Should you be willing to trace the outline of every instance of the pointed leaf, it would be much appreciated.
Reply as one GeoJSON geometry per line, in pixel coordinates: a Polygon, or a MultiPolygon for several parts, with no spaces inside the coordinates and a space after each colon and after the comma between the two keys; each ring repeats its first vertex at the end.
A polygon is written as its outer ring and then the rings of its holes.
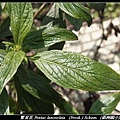
{"type": "Polygon", "coordinates": [[[4,60],[1,64],[0,69],[0,93],[1,93],[3,89],[6,84],[13,76],[16,72],[23,59],[25,55],[25,53],[21,51],[15,52],[16,51],[12,51],[8,53],[7,54],[4,58],[4,60]]]}
{"type": "Polygon", "coordinates": [[[118,92],[111,94],[103,96],[105,97],[100,98],[94,103],[90,109],[89,114],[111,114],[114,109],[115,109],[117,105],[120,101],[120,92],[116,93],[118,92]]]}
{"type": "Polygon", "coordinates": [[[24,68],[24,67],[21,66],[19,70],[18,71],[17,75],[20,81],[21,86],[29,93],[33,96],[39,99],[45,99],[43,100],[48,101],[52,103],[56,103],[54,104],[66,113],[73,114],[78,114],[77,110],[69,103],[63,99],[61,95],[54,90],[48,83],[44,77],[40,76],[29,70],[24,68]]]}
{"type": "Polygon", "coordinates": [[[25,48],[28,49],[36,49],[50,46],[54,44],[62,41],[77,40],[78,40],[78,37],[72,32],[66,29],[62,28],[54,27],[50,27],[50,28],[37,30],[37,31],[30,32],[26,38],[25,38],[23,46],[24,50],[25,48]]]}
{"type": "Polygon", "coordinates": [[[120,88],[120,75],[114,71],[114,70],[107,66],[99,62],[92,60],[89,58],[82,55],[81,54],[67,51],[53,50],[49,51],[45,51],[40,53],[38,53],[32,57],[31,58],[36,65],[51,81],[56,83],[64,87],[70,88],[73,89],[80,89],[88,91],[92,91],[111,90],[119,90],[120,88]]]}
{"type": "Polygon", "coordinates": [[[17,90],[18,100],[17,102],[20,109],[20,110],[25,111],[25,113],[40,114],[52,114],[54,113],[54,109],[53,104],[52,104],[49,102],[42,99],[39,99],[31,95],[31,94],[24,90],[20,83],[19,79],[16,77],[15,76],[14,82],[15,80],[15,85],[17,90]]]}
{"type": "Polygon", "coordinates": [[[75,2],[73,3],[56,3],[60,8],[62,10],[69,15],[75,18],[85,20],[83,21],[87,21],[89,27],[91,25],[92,21],[91,13],[89,9],[86,7],[84,7],[81,3],[77,3],[75,2]]]}
{"type": "Polygon", "coordinates": [[[10,18],[8,16],[2,23],[0,26],[0,38],[6,37],[7,36],[11,36],[12,34],[9,28],[10,24],[10,18]]]}
{"type": "Polygon", "coordinates": [[[18,3],[8,3],[9,9],[8,8],[11,21],[10,24],[14,40],[15,44],[17,44],[21,46],[23,42],[24,39],[29,32],[31,28],[33,21],[33,12],[31,3],[22,2],[20,3],[16,2],[18,3]]]}
{"type": "Polygon", "coordinates": [[[3,115],[9,114],[9,104],[8,95],[6,90],[5,87],[0,95],[0,114],[4,114],[3,115]]]}

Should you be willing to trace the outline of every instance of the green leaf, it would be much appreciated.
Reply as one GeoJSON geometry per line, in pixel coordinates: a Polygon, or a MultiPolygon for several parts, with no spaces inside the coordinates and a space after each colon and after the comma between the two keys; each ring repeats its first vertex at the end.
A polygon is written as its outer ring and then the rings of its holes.
{"type": "Polygon", "coordinates": [[[1,93],[7,82],[13,77],[22,61],[25,55],[26,54],[22,51],[14,52],[16,51],[12,51],[8,53],[7,54],[4,58],[4,60],[1,64],[0,69],[0,93],[1,93]]]}
{"type": "Polygon", "coordinates": [[[52,101],[52,102],[56,100],[58,100],[62,97],[59,95],[58,95],[56,91],[54,91],[54,89],[50,86],[51,85],[47,83],[49,82],[46,82],[45,78],[36,74],[30,70],[25,68],[21,66],[20,67],[18,70],[18,71],[17,75],[20,81],[21,86],[28,92],[37,98],[44,99],[49,100],[47,101],[52,101]]]}
{"type": "Polygon", "coordinates": [[[2,38],[8,36],[12,36],[12,34],[9,28],[10,24],[10,18],[8,16],[2,23],[0,26],[0,38],[2,38]]]}
{"type": "Polygon", "coordinates": [[[66,14],[66,17],[69,22],[74,26],[74,30],[76,31],[80,30],[81,27],[83,23],[83,20],[81,19],[77,19],[70,16],[71,15],[66,14]]]}
{"type": "Polygon", "coordinates": [[[111,114],[114,109],[115,109],[117,105],[120,101],[120,92],[118,92],[111,94],[103,96],[105,97],[100,98],[94,103],[90,109],[89,114],[111,114]]]}
{"type": "Polygon", "coordinates": [[[36,114],[53,114],[54,112],[54,108],[53,104],[52,104],[49,102],[42,99],[39,99],[33,96],[28,92],[24,89],[23,88],[20,83],[19,78],[17,78],[16,76],[14,80],[17,91],[18,99],[17,103],[20,110],[25,111],[23,112],[27,113],[31,114],[29,113],[36,114]]]}
{"type": "Polygon", "coordinates": [[[44,18],[43,18],[42,22],[40,26],[40,28],[43,27],[51,27],[56,26],[60,28],[65,28],[66,27],[65,22],[63,19],[63,17],[61,9],[59,9],[59,7],[55,4],[53,4],[51,8],[44,18]]]}
{"type": "Polygon", "coordinates": [[[78,37],[72,32],[64,28],[52,27],[47,29],[42,33],[43,38],[45,41],[45,46],[49,46],[53,44],[58,42],[65,41],[78,40],[78,37]]]}
{"type": "Polygon", "coordinates": [[[107,3],[99,3],[96,2],[92,3],[87,3],[89,7],[94,9],[97,10],[101,10],[105,8],[106,4],[107,3]]]}
{"type": "Polygon", "coordinates": [[[113,69],[106,65],[99,62],[93,60],[78,53],[66,51],[54,50],[50,50],[52,51],[46,51],[39,53],[38,53],[32,57],[31,58],[36,65],[51,81],[56,83],[64,87],[74,89],[80,89],[88,91],[93,91],[112,90],[119,90],[120,88],[120,75],[113,70],[113,69]]]}
{"type": "Polygon", "coordinates": [[[46,29],[44,28],[41,29],[36,31],[30,32],[26,38],[25,39],[23,44],[23,48],[26,49],[37,49],[47,47],[59,42],[64,41],[74,40],[78,40],[78,37],[72,32],[64,28],[52,27],[50,27],[46,29]]]}
{"type": "Polygon", "coordinates": [[[85,20],[83,21],[87,21],[89,27],[91,25],[92,21],[91,13],[89,9],[86,7],[85,7],[80,3],[75,3],[77,2],[72,3],[68,2],[70,3],[56,3],[60,8],[62,10],[69,15],[75,18],[85,20]]]}
{"type": "Polygon", "coordinates": [[[35,97],[39,99],[45,99],[43,100],[48,101],[52,103],[56,103],[54,104],[66,113],[78,114],[77,110],[69,103],[63,99],[61,95],[56,92],[48,83],[45,78],[41,76],[36,74],[28,69],[25,69],[25,68],[21,66],[18,71],[17,75],[20,81],[21,86],[29,93],[35,97]]]}
{"type": "Polygon", "coordinates": [[[77,110],[68,102],[64,99],[60,100],[55,102],[57,103],[55,103],[57,107],[59,107],[62,112],[62,114],[79,114],[77,110]]]}
{"type": "Polygon", "coordinates": [[[10,24],[14,40],[15,44],[18,44],[20,46],[22,45],[23,41],[26,36],[30,31],[33,21],[33,11],[31,3],[22,2],[20,3],[16,2],[18,3],[14,2],[16,3],[8,3],[9,8],[8,6],[8,8],[11,21],[10,24]]]}
{"type": "Polygon", "coordinates": [[[6,90],[5,87],[0,95],[0,114],[4,114],[3,115],[9,114],[9,104],[8,95],[6,90]]]}
{"type": "Polygon", "coordinates": [[[1,49],[0,50],[0,67],[2,62],[3,62],[5,55],[6,57],[7,52],[5,50],[1,49]]]}

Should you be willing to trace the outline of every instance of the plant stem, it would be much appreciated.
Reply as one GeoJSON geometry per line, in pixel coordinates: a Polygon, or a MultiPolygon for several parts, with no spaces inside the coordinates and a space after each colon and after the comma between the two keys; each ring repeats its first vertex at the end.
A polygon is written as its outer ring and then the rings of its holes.
{"type": "Polygon", "coordinates": [[[38,14],[42,11],[47,3],[43,3],[40,7],[36,13],[35,13],[33,18],[35,19],[38,14]]]}

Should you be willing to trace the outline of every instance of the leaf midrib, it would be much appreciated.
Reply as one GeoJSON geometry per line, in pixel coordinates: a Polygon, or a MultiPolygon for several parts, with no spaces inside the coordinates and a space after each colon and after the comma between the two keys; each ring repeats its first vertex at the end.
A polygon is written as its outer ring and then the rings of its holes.
{"type": "MultiPolygon", "coordinates": [[[[61,68],[64,68],[64,67],[70,69],[71,67],[70,66],[65,66],[65,65],[59,64],[57,62],[52,62],[53,61],[45,60],[45,59],[41,59],[41,58],[39,58],[40,61],[45,61],[46,63],[51,63],[55,65],[56,64],[57,67],[59,65],[61,68]]],[[[110,88],[110,89],[113,88],[113,86],[110,85],[108,86],[108,84],[105,83],[100,81],[100,79],[99,82],[100,82],[109,88],[110,88]]],[[[86,79],[84,79],[84,77],[81,76],[76,70],[72,68],[72,71],[76,72],[78,75],[80,75],[81,78],[83,78],[85,81],[86,79]]],[[[92,74],[94,74],[95,76],[98,76],[100,74],[96,73],[96,75],[95,75],[95,73],[92,73],[92,74]]],[[[89,83],[93,85],[94,84],[87,80],[89,83]]],[[[110,79],[115,82],[114,79],[109,78],[110,79]]],[[[86,71],[83,71],[82,69],[81,71],[86,72],[86,71]]],[[[91,73],[91,72],[87,72],[87,73],[91,73]]],[[[114,88],[118,88],[114,86],[114,88]]],[[[106,78],[105,76],[102,77],[106,78]]],[[[97,86],[95,83],[95,86],[97,86]]],[[[99,85],[98,87],[100,87],[99,85]]],[[[34,60],[37,61],[37,60],[34,60]]],[[[80,81],[77,81],[80,82],[80,81]]],[[[49,64],[48,64],[49,65],[49,64]]],[[[107,78],[108,78],[108,77],[107,78]]],[[[102,86],[101,87],[102,87],[102,86]]],[[[104,88],[104,87],[103,87],[104,88]]]]}

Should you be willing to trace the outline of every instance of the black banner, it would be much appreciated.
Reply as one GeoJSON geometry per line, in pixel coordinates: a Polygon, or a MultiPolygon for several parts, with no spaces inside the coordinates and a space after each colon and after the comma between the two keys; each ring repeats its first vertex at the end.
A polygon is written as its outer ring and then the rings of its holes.
{"type": "Polygon", "coordinates": [[[0,120],[6,120],[10,119],[19,120],[120,120],[120,115],[42,115],[38,114],[32,115],[33,114],[29,115],[27,114],[28,115],[24,114],[26,115],[22,114],[24,115],[0,115],[0,120]]]}

